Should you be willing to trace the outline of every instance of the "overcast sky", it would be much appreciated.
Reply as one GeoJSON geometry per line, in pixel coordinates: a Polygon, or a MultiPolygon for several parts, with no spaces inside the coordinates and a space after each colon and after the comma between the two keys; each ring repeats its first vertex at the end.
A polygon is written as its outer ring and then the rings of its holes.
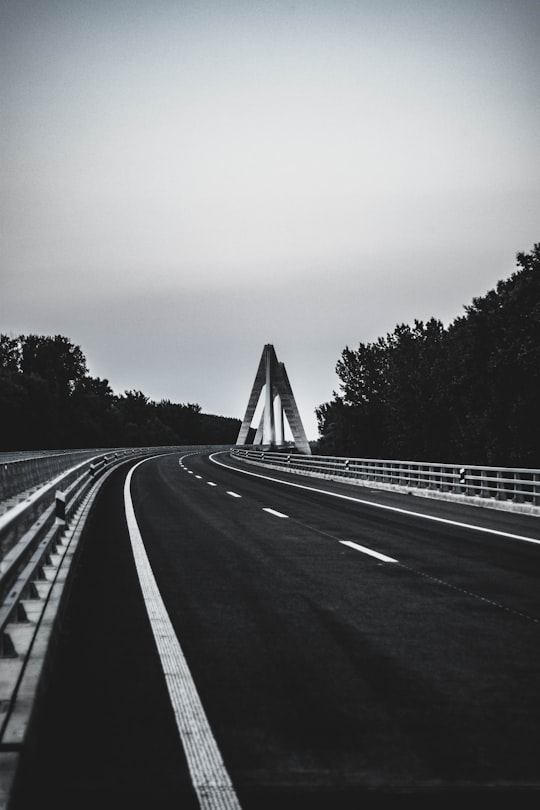
{"type": "Polygon", "coordinates": [[[0,332],[66,335],[84,350],[92,376],[106,377],[116,392],[139,388],[152,399],[199,403],[205,412],[242,418],[264,344],[272,343],[287,369],[309,439],[318,436],[314,411],[339,386],[334,367],[343,349],[384,335],[398,324],[435,316],[448,325],[476,297],[513,273],[517,251],[529,251],[540,236],[540,0],[335,0],[182,2],[169,0],[0,0],[1,159],[2,163],[0,332]]]}

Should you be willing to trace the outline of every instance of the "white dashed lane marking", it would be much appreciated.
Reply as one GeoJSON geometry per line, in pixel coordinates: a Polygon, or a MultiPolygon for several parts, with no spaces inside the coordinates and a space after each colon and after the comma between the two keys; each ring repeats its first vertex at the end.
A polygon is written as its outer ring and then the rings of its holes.
{"type": "Polygon", "coordinates": [[[264,511],[277,517],[284,518],[288,518],[288,515],[286,515],[278,511],[274,510],[270,508],[263,508],[263,512],[264,511]]]}
{"type": "Polygon", "coordinates": [[[382,561],[390,563],[397,563],[397,560],[386,555],[380,553],[361,545],[351,541],[339,541],[341,544],[345,545],[370,556],[372,556],[382,561]]]}
{"type": "Polygon", "coordinates": [[[227,491],[227,494],[235,498],[241,498],[242,496],[236,493],[231,491],[227,491]]]}

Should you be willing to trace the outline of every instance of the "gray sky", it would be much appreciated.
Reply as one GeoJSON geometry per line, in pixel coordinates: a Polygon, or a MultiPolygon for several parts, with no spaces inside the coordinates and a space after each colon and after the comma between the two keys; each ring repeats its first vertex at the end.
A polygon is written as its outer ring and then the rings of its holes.
{"type": "Polygon", "coordinates": [[[199,403],[205,412],[242,418],[264,343],[273,343],[279,359],[285,363],[309,438],[317,437],[314,407],[330,399],[338,384],[334,369],[343,349],[391,332],[396,324],[436,316],[448,324],[469,302],[512,273],[517,251],[529,251],[540,235],[540,0],[337,0],[182,2],[167,0],[0,0],[1,160],[2,164],[0,332],[62,334],[83,348],[92,375],[107,378],[116,392],[138,388],[152,398],[199,403]]]}

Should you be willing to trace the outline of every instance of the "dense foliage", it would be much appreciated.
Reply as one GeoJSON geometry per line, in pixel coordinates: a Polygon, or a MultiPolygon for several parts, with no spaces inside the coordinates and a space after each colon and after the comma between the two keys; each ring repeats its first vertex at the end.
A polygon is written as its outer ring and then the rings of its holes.
{"type": "Polygon", "coordinates": [[[86,360],[80,348],[63,336],[46,336],[30,335],[13,338],[3,333],[0,337],[0,450],[180,445],[199,444],[235,444],[241,421],[232,418],[203,414],[198,404],[175,404],[167,400],[156,402],[150,400],[140,391],[127,391],[122,395],[114,395],[107,379],[93,378],[87,372],[86,360]]]}
{"type": "Polygon", "coordinates": [[[318,452],[363,457],[531,467],[540,467],[540,242],[529,254],[518,253],[516,271],[484,296],[476,298],[447,329],[437,319],[396,326],[393,332],[373,343],[361,343],[356,351],[345,347],[336,368],[342,391],[317,409],[320,439],[318,452]]]}

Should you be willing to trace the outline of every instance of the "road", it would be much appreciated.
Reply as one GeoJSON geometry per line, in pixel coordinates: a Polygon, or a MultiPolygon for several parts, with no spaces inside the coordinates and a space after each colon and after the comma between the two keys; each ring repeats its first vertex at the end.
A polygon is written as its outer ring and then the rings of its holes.
{"type": "Polygon", "coordinates": [[[540,786],[540,522],[535,518],[265,470],[227,457],[173,454],[120,468],[101,490],[74,570],[58,641],[20,783],[17,806],[108,807],[196,808],[202,806],[256,810],[270,808],[363,808],[401,806],[414,796],[416,807],[492,794],[536,795],[540,786]],[[141,568],[145,554],[160,594],[141,568]],[[137,533],[146,550],[135,564],[137,533]],[[130,528],[125,514],[130,502],[134,511],[130,528]]]}

